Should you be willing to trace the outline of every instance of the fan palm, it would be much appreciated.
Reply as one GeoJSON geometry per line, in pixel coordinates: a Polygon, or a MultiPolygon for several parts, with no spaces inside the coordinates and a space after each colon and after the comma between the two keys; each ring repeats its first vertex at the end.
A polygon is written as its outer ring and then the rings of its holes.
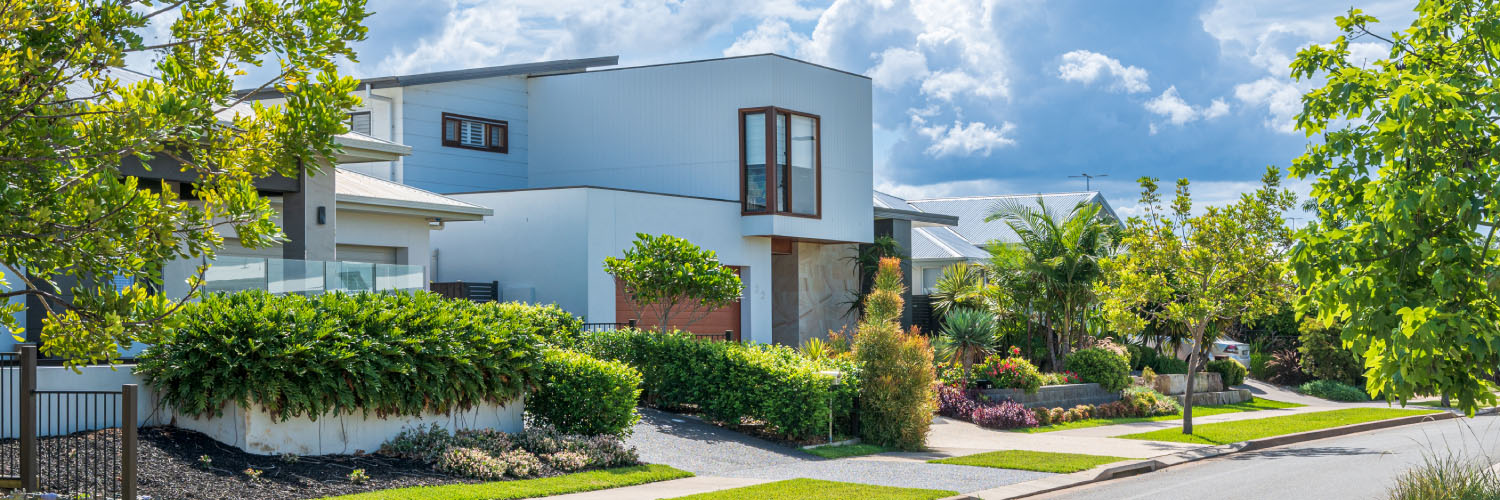
{"type": "Polygon", "coordinates": [[[935,312],[942,315],[959,308],[979,309],[985,306],[986,299],[985,281],[982,267],[959,261],[944,268],[934,286],[935,291],[931,293],[932,305],[935,312]]]}
{"type": "Polygon", "coordinates": [[[957,308],[944,315],[943,327],[934,346],[937,353],[945,359],[961,365],[963,386],[967,389],[970,379],[970,365],[977,359],[993,351],[997,326],[996,318],[989,312],[977,309],[965,308],[957,308]]]}
{"type": "Polygon", "coordinates": [[[1065,213],[1050,208],[1039,198],[1035,205],[1009,200],[998,203],[985,221],[1000,220],[1007,224],[1018,237],[1017,243],[992,245],[992,269],[999,273],[1008,273],[1022,281],[1034,283],[1037,288],[1037,300],[1052,327],[1048,336],[1049,360],[1054,367],[1080,336],[1077,331],[1085,311],[1096,301],[1092,285],[1101,275],[1100,261],[1113,252],[1117,226],[1112,217],[1101,214],[1102,205],[1084,202],[1077,204],[1065,213]]]}

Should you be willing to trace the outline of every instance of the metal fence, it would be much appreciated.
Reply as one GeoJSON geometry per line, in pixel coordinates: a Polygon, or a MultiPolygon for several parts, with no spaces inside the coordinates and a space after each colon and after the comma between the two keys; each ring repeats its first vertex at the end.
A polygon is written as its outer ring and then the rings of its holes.
{"type": "Polygon", "coordinates": [[[22,346],[20,353],[0,353],[0,367],[13,368],[0,377],[0,406],[17,418],[5,420],[19,423],[14,430],[0,425],[0,482],[0,487],[20,488],[28,492],[54,494],[61,498],[137,498],[138,423],[138,387],[133,384],[123,385],[119,391],[63,391],[37,390],[37,350],[35,346],[22,346]]]}
{"type": "MultiPolygon", "coordinates": [[[[582,332],[596,332],[611,331],[623,328],[637,328],[637,319],[630,319],[624,323],[583,323],[582,332]]],[[[714,341],[732,341],[735,333],[731,330],[726,330],[721,333],[691,333],[697,340],[714,341]]]]}
{"type": "Polygon", "coordinates": [[[433,282],[429,284],[429,290],[449,298],[470,300],[478,302],[491,302],[500,301],[502,297],[501,290],[497,281],[486,283],[479,283],[457,281],[453,282],[433,282]]]}

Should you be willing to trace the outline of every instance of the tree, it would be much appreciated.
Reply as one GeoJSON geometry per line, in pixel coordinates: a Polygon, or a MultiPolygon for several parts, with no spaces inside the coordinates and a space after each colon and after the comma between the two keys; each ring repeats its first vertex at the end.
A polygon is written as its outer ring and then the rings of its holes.
{"type": "Polygon", "coordinates": [[[859,377],[860,433],[864,442],[907,450],[923,450],[935,408],[934,385],[936,381],[933,351],[925,337],[915,332],[901,332],[900,321],[904,307],[904,288],[899,258],[881,259],[872,290],[866,299],[864,316],[854,341],[854,357],[861,370],[859,377]]]}
{"type": "Polygon", "coordinates": [[[1023,203],[1010,202],[997,205],[986,221],[1001,220],[1019,236],[1019,243],[991,245],[992,268],[996,274],[1013,274],[1021,280],[1035,283],[1039,301],[1036,305],[1046,313],[1050,333],[1047,338],[1049,362],[1055,370],[1063,357],[1074,348],[1080,339],[1085,311],[1095,303],[1093,285],[1100,275],[1099,261],[1112,251],[1111,219],[1101,215],[1101,205],[1089,203],[1077,204],[1065,213],[1050,209],[1039,199],[1036,207],[1023,203]]]}
{"type": "Polygon", "coordinates": [[[1203,368],[1206,351],[1223,325],[1273,314],[1292,296],[1283,261],[1291,239],[1279,213],[1291,207],[1295,198],[1289,190],[1280,189],[1279,170],[1268,167],[1260,190],[1242,195],[1238,201],[1226,207],[1207,207],[1202,215],[1193,216],[1188,181],[1179,179],[1170,217],[1162,208],[1155,178],[1140,178],[1145,215],[1128,220],[1123,253],[1104,261],[1105,278],[1097,288],[1108,323],[1118,332],[1139,332],[1152,320],[1181,324],[1193,339],[1185,397],[1183,433],[1192,434],[1192,402],[1195,374],[1203,368]],[[1161,307],[1144,307],[1156,303],[1161,307]]]}
{"type": "Polygon", "coordinates": [[[946,315],[948,312],[964,308],[975,309],[986,307],[986,291],[984,269],[980,266],[964,262],[959,262],[944,267],[935,283],[935,291],[930,294],[933,308],[938,315],[946,315]]]}
{"type": "Polygon", "coordinates": [[[166,331],[171,314],[188,298],[169,299],[161,294],[161,264],[172,259],[213,257],[222,240],[217,228],[230,227],[243,244],[252,247],[272,245],[280,236],[269,202],[257,195],[253,180],[275,174],[296,176],[336,153],[332,136],[345,131],[343,111],[357,104],[354,80],[338,75],[338,58],[354,58],[351,42],[364,39],[364,1],[133,2],[104,0],[29,0],[0,9],[0,45],[5,63],[0,68],[0,177],[0,263],[17,283],[0,283],[0,323],[13,332],[19,327],[12,314],[22,309],[26,296],[39,299],[47,314],[40,328],[44,352],[78,362],[116,358],[119,348],[166,331]],[[239,106],[245,97],[234,97],[233,80],[269,57],[278,59],[279,73],[259,84],[289,97],[282,106],[239,106]],[[166,185],[127,176],[121,165],[149,164],[153,159],[174,161],[193,177],[191,202],[166,185]],[[125,68],[127,56],[151,58],[155,77],[143,77],[125,68]],[[161,39],[145,42],[149,33],[164,33],[161,39]]]}
{"type": "Polygon", "coordinates": [[[995,316],[989,311],[959,307],[944,316],[942,329],[933,346],[936,353],[949,361],[960,365],[962,375],[963,387],[967,389],[970,378],[970,367],[973,362],[994,351],[996,340],[995,334],[998,328],[995,316]]]}
{"type": "Polygon", "coordinates": [[[1418,2],[1417,19],[1407,30],[1382,37],[1368,28],[1377,20],[1354,9],[1335,21],[1344,34],[1330,43],[1302,48],[1291,66],[1293,78],[1324,82],[1306,94],[1296,126],[1309,135],[1322,135],[1290,167],[1293,177],[1313,179],[1311,195],[1318,201],[1318,218],[1302,231],[1292,262],[1304,293],[1297,303],[1300,312],[1315,312],[1322,322],[1341,325],[1341,341],[1365,358],[1367,392],[1400,402],[1431,391],[1457,396],[1459,406],[1472,415],[1477,408],[1497,404],[1491,379],[1500,365],[1500,307],[1497,303],[1496,229],[1500,226],[1500,126],[1500,98],[1500,56],[1496,44],[1500,14],[1491,1],[1418,2]],[[1389,59],[1371,62],[1351,59],[1349,48],[1355,38],[1389,45],[1389,59]]]}
{"type": "Polygon", "coordinates": [[[851,291],[852,299],[846,302],[850,306],[846,315],[858,315],[863,309],[865,296],[871,289],[880,261],[885,258],[892,257],[899,258],[902,250],[898,242],[892,236],[879,236],[870,244],[861,244],[855,255],[845,258],[850,261],[859,280],[859,289],[851,291]]]}
{"type": "Polygon", "coordinates": [[[644,317],[648,311],[655,313],[659,330],[665,331],[676,315],[683,314],[686,320],[672,326],[681,328],[692,324],[716,310],[739,300],[742,293],[742,283],[735,271],[721,264],[713,251],[704,250],[684,239],[669,235],[655,235],[637,233],[633,246],[625,250],[623,258],[607,257],[604,264],[605,270],[619,280],[619,284],[636,305],[638,315],[644,317]]]}

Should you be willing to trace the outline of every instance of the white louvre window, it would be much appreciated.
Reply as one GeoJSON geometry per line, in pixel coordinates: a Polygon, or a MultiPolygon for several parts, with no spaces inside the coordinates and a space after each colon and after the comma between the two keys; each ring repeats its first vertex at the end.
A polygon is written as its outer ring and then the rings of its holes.
{"type": "Polygon", "coordinates": [[[507,153],[507,125],[505,121],[466,117],[444,113],[442,122],[443,126],[443,145],[453,147],[484,150],[502,153],[507,153]]]}
{"type": "Polygon", "coordinates": [[[469,121],[461,121],[460,126],[461,132],[460,137],[460,141],[464,146],[486,147],[485,132],[485,124],[479,122],[469,121]]]}
{"type": "Polygon", "coordinates": [[[354,132],[366,135],[370,135],[371,131],[371,118],[369,112],[355,112],[349,114],[349,129],[354,132]]]}

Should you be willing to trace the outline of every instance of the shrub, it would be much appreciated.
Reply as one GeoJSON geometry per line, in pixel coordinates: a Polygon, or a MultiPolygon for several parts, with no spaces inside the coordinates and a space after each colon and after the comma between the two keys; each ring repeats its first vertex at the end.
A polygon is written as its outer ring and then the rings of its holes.
{"type": "Polygon", "coordinates": [[[1032,411],[1015,402],[1006,401],[997,404],[981,406],[973,411],[970,420],[977,425],[988,428],[1003,429],[1022,427],[1034,427],[1038,425],[1037,419],[1032,411]]]}
{"type": "Polygon", "coordinates": [[[901,331],[899,323],[903,308],[903,286],[899,258],[881,258],[875,277],[872,290],[865,298],[865,314],[854,342],[854,357],[862,372],[860,388],[861,437],[866,443],[910,450],[923,448],[930,425],[934,399],[932,388],[936,378],[933,366],[934,353],[926,338],[914,329],[908,333],[901,331]]]}
{"type": "Polygon", "coordinates": [[[1206,371],[1220,374],[1222,382],[1226,388],[1233,386],[1242,384],[1248,371],[1246,368],[1237,361],[1231,360],[1215,360],[1206,364],[1205,369],[1206,371]]]}
{"type": "Polygon", "coordinates": [[[1306,317],[1302,325],[1300,339],[1301,345],[1297,350],[1301,357],[1299,365],[1303,373],[1312,378],[1338,381],[1350,385],[1358,385],[1363,383],[1363,359],[1353,351],[1344,348],[1340,336],[1340,329],[1321,324],[1314,317],[1306,317]]]}
{"type": "Polygon", "coordinates": [[[480,311],[495,320],[505,323],[515,322],[530,326],[531,332],[557,347],[570,348],[575,345],[578,337],[582,331],[584,320],[564,310],[556,304],[531,304],[520,302],[492,302],[478,305],[480,311]]]}
{"type": "Polygon", "coordinates": [[[1154,348],[1140,346],[1131,344],[1126,346],[1128,355],[1130,356],[1130,366],[1133,371],[1139,371],[1149,367],[1153,367],[1155,359],[1159,356],[1157,352],[1154,348]]]}
{"type": "Polygon", "coordinates": [[[1363,402],[1370,401],[1368,394],[1362,389],[1332,380],[1317,380],[1301,384],[1299,391],[1308,395],[1333,401],[1352,402],[1363,402]]]}
{"type": "Polygon", "coordinates": [[[547,476],[587,469],[614,467],[639,464],[634,448],[628,448],[618,437],[605,435],[588,437],[564,434],[545,426],[529,428],[521,433],[512,435],[490,430],[464,430],[453,433],[435,425],[405,430],[382,446],[378,453],[382,455],[419,461],[445,473],[482,480],[498,480],[506,476],[517,478],[547,476]]]}
{"type": "Polygon", "coordinates": [[[1262,352],[1252,352],[1250,359],[1251,360],[1249,370],[1250,376],[1258,380],[1267,380],[1268,374],[1267,365],[1270,359],[1270,354],[1262,352]]]}
{"type": "Polygon", "coordinates": [[[505,312],[526,306],[505,306],[446,299],[433,293],[326,294],[310,297],[253,291],[230,294],[212,294],[185,306],[175,316],[181,325],[140,355],[137,370],[169,406],[186,415],[218,416],[231,402],[249,410],[254,404],[281,421],[300,415],[315,419],[332,412],[387,416],[463,410],[485,403],[503,404],[514,400],[536,381],[543,344],[529,315],[505,312]]]}
{"type": "Polygon", "coordinates": [[[1080,378],[1075,372],[1068,371],[1057,373],[1048,373],[1043,375],[1043,385],[1059,385],[1076,384],[1081,382],[1080,378]]]}
{"type": "Polygon", "coordinates": [[[1386,497],[1390,500],[1492,500],[1500,497],[1500,475],[1490,466],[1489,461],[1450,453],[1446,456],[1430,455],[1424,456],[1424,462],[1402,473],[1390,488],[1386,497]]]}
{"type": "Polygon", "coordinates": [[[1123,391],[1121,400],[1131,411],[1130,417],[1146,417],[1178,414],[1183,409],[1176,399],[1165,395],[1152,388],[1143,386],[1132,386],[1123,391]]]}
{"type": "Polygon", "coordinates": [[[1188,365],[1186,361],[1169,356],[1162,355],[1154,358],[1152,367],[1155,372],[1159,374],[1187,374],[1188,365]]]}
{"type": "Polygon", "coordinates": [[[1307,376],[1300,368],[1300,355],[1297,350],[1285,349],[1273,353],[1266,364],[1266,381],[1275,384],[1287,386],[1297,386],[1309,380],[1307,376]]]}
{"type": "Polygon", "coordinates": [[[989,381],[997,388],[1020,389],[1027,394],[1034,394],[1043,384],[1043,377],[1039,370],[1029,361],[1016,355],[1005,357],[997,355],[990,355],[978,368],[978,375],[989,381]]]}
{"type": "Polygon", "coordinates": [[[942,416],[964,420],[968,420],[975,409],[979,408],[979,403],[969,396],[966,391],[955,387],[943,385],[934,389],[937,395],[937,413],[942,416]]]}
{"type": "Polygon", "coordinates": [[[1052,424],[1050,409],[1039,407],[1032,409],[1033,415],[1039,426],[1044,426],[1052,424]]]}
{"type": "Polygon", "coordinates": [[[594,357],[622,362],[638,370],[641,375],[641,397],[646,403],[664,407],[694,405],[709,420],[738,424],[746,417],[766,422],[771,432],[796,439],[810,438],[827,432],[830,400],[834,403],[835,425],[848,430],[854,397],[860,384],[860,376],[853,361],[837,358],[813,361],[786,346],[700,341],[685,333],[623,330],[585,333],[580,339],[579,350],[594,357]],[[837,369],[844,374],[842,383],[835,386],[830,378],[818,372],[837,369]]]}
{"type": "Polygon", "coordinates": [[[592,435],[606,434],[625,436],[640,418],[634,409],[640,393],[641,373],[621,362],[597,359],[581,353],[570,351],[552,350],[547,352],[541,365],[541,374],[536,387],[526,401],[525,410],[529,421],[535,424],[549,425],[561,432],[569,434],[592,435]]]}
{"type": "Polygon", "coordinates": [[[1130,384],[1128,359],[1111,351],[1096,347],[1075,351],[1067,356],[1066,363],[1068,370],[1076,372],[1082,381],[1088,383],[1096,383],[1106,390],[1113,391],[1121,390],[1130,384]]]}

